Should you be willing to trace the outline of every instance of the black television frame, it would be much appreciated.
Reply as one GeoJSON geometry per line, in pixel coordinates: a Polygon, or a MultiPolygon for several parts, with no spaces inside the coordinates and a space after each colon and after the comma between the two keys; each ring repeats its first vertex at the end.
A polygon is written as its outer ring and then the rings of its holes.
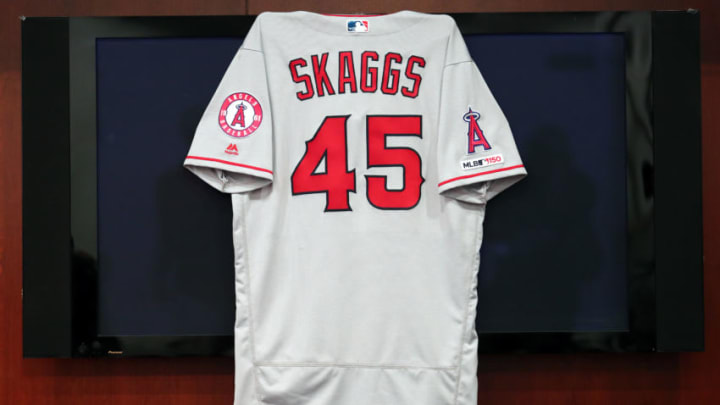
{"type": "MultiPolygon", "coordinates": [[[[464,34],[535,33],[623,33],[626,43],[626,119],[628,154],[628,274],[629,330],[613,332],[479,333],[480,352],[607,352],[698,351],[704,349],[703,288],[699,32],[699,13],[695,10],[679,11],[633,11],[550,13],[466,13],[452,14],[464,34]],[[678,165],[677,137],[682,136],[684,161],[678,165]],[[683,184],[683,194],[676,193],[676,184],[683,184]]],[[[22,17],[23,231],[23,357],[40,357],[232,355],[233,336],[129,336],[99,337],[85,331],[87,321],[78,316],[78,286],[71,273],[94,265],[96,260],[97,224],[96,177],[92,170],[72,171],[72,167],[95,168],[95,38],[116,37],[244,37],[255,16],[173,17],[22,17]],[[33,111],[47,111],[41,116],[33,111]]]]}

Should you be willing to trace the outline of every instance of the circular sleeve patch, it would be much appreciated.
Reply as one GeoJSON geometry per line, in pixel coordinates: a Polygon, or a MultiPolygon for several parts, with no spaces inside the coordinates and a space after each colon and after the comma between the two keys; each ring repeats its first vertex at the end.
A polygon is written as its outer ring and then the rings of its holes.
{"type": "Polygon", "coordinates": [[[219,118],[219,124],[223,131],[230,136],[240,138],[248,136],[256,130],[260,126],[263,116],[262,108],[259,102],[255,97],[248,93],[242,92],[236,92],[227,97],[224,101],[220,109],[219,118]]]}

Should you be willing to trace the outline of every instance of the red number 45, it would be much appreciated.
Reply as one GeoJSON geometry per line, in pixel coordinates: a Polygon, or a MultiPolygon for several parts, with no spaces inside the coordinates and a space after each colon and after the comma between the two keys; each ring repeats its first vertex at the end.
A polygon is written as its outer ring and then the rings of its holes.
{"type": "MultiPolygon", "coordinates": [[[[370,204],[380,209],[408,210],[417,205],[421,195],[421,186],[424,180],[421,174],[422,165],[420,155],[413,149],[406,147],[388,147],[386,141],[388,136],[414,136],[422,138],[421,116],[395,116],[373,115],[367,117],[367,167],[403,167],[403,187],[398,190],[387,189],[387,176],[365,175],[367,183],[367,198],[370,204]]],[[[349,192],[356,192],[355,170],[347,170],[347,121],[349,115],[343,116],[326,116],[312,139],[306,141],[306,151],[294,170],[291,179],[293,195],[320,193],[326,194],[326,204],[325,211],[350,211],[349,192]],[[325,159],[325,167],[323,172],[316,171],[325,159]]]]}

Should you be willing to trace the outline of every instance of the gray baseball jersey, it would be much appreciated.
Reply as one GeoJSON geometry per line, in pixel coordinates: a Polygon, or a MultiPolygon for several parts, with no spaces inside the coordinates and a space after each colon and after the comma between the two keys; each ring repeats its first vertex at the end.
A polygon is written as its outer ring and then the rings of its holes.
{"type": "Polygon", "coordinates": [[[329,15],[298,11],[260,13],[230,64],[201,119],[184,166],[218,190],[231,194],[235,256],[236,318],[235,327],[235,405],[476,405],[477,337],[474,326],[480,248],[486,202],[526,175],[507,121],[472,58],[452,17],[407,11],[383,15],[329,15]]]}

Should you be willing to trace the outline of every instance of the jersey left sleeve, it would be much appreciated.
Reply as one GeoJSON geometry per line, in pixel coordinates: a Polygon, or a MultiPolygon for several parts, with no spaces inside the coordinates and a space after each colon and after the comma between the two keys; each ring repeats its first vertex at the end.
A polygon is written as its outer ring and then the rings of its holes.
{"type": "Polygon", "coordinates": [[[183,165],[213,187],[223,192],[233,193],[250,191],[266,186],[273,181],[273,144],[272,121],[265,62],[260,35],[260,16],[255,21],[230,63],[203,114],[196,128],[193,140],[183,165]]]}
{"type": "Polygon", "coordinates": [[[453,32],[450,36],[441,87],[440,114],[438,132],[438,146],[439,192],[448,197],[472,203],[484,203],[523,178],[527,173],[517,149],[509,123],[491,92],[476,64],[471,57],[459,30],[453,23],[453,32]]]}

